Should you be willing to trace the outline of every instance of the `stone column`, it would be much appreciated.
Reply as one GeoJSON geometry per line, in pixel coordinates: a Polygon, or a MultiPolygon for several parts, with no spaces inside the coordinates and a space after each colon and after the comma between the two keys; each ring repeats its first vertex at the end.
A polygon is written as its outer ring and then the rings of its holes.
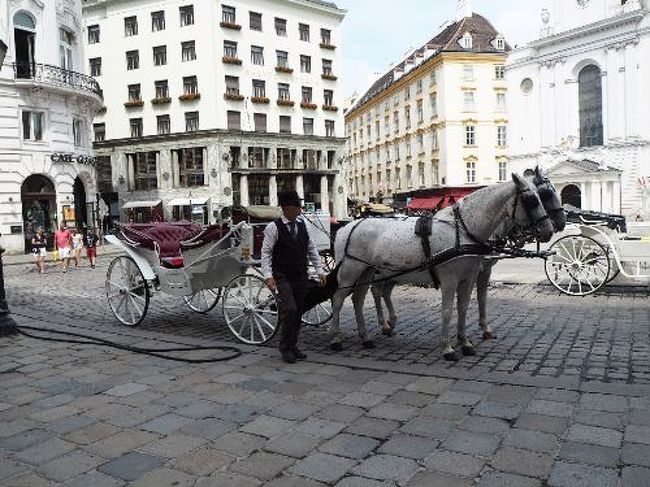
{"type": "Polygon", "coordinates": [[[270,206],[277,206],[278,204],[277,191],[277,182],[276,175],[271,175],[269,178],[269,202],[270,206]]]}
{"type": "Polygon", "coordinates": [[[124,155],[125,171],[126,179],[125,188],[130,191],[135,189],[135,173],[134,162],[131,156],[124,155]]]}
{"type": "Polygon", "coordinates": [[[249,206],[249,195],[248,178],[248,174],[242,174],[240,178],[240,202],[241,206],[249,206]]]}
{"type": "Polygon", "coordinates": [[[320,198],[321,210],[329,213],[329,192],[328,175],[322,175],[320,181],[320,198]]]}
{"type": "Polygon", "coordinates": [[[173,184],[173,176],[171,157],[171,151],[168,149],[160,150],[158,158],[159,172],[163,179],[159,180],[160,188],[163,189],[168,190],[172,188],[173,184]],[[167,173],[168,177],[165,181],[164,174],[167,173]]]}
{"type": "Polygon", "coordinates": [[[639,135],[638,130],[638,110],[639,100],[637,97],[637,84],[639,76],[639,71],[637,67],[638,41],[632,41],[625,45],[624,51],[625,81],[625,88],[624,107],[626,132],[625,135],[627,137],[639,135]]]}
{"type": "Polygon", "coordinates": [[[297,175],[296,178],[295,182],[296,190],[300,198],[304,198],[304,194],[303,177],[302,175],[297,175]]]}
{"type": "Polygon", "coordinates": [[[612,185],[612,210],[614,213],[621,214],[622,210],[621,205],[621,184],[619,180],[615,180],[612,185]]]}
{"type": "Polygon", "coordinates": [[[180,185],[179,157],[179,151],[171,151],[171,156],[172,178],[174,188],[178,188],[180,185]]]}

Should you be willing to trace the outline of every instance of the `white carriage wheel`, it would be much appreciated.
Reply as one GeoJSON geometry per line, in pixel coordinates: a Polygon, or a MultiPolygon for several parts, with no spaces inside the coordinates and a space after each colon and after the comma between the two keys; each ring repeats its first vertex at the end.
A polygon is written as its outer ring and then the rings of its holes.
{"type": "Polygon", "coordinates": [[[217,288],[213,289],[202,289],[189,296],[182,296],[187,306],[193,311],[202,314],[207,313],[215,307],[221,296],[222,288],[217,288]]]}
{"type": "Polygon", "coordinates": [[[143,320],[147,312],[150,298],[147,282],[134,260],[127,256],[118,256],[112,260],[108,268],[106,283],[106,293],[109,306],[117,319],[123,324],[129,326],[136,326],[143,320]]]}
{"type": "Polygon", "coordinates": [[[610,271],[610,261],[608,257],[608,251],[598,242],[592,238],[580,235],[574,235],[560,238],[548,249],[556,253],[545,260],[545,272],[550,282],[560,291],[565,294],[575,296],[585,296],[595,292],[608,282],[610,271]]]}
{"type": "Polygon", "coordinates": [[[318,326],[322,325],[326,323],[331,319],[333,315],[331,301],[327,299],[327,301],[320,303],[312,308],[302,315],[302,323],[308,326],[318,326]]]}
{"type": "Polygon", "coordinates": [[[278,305],[276,295],[268,287],[262,278],[251,274],[244,274],[234,278],[226,287],[223,293],[222,302],[223,315],[230,330],[237,339],[247,344],[261,345],[273,338],[278,328],[278,305]]]}

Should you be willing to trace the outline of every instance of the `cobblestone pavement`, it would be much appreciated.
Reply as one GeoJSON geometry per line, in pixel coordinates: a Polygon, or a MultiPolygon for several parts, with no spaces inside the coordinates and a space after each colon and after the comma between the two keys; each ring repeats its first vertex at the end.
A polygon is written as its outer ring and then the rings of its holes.
{"type": "MultiPolygon", "coordinates": [[[[647,291],[619,292],[581,299],[560,297],[548,287],[496,285],[491,291],[490,311],[499,340],[478,343],[478,354],[451,365],[438,360],[439,295],[434,291],[405,287],[395,295],[400,315],[399,333],[389,338],[377,337],[378,349],[364,352],[356,340],[349,307],[345,310],[346,350],[340,354],[329,354],[325,327],[304,330],[307,361],[288,366],[279,360],[273,347],[242,347],[245,353],[234,361],[209,364],[185,364],[124,351],[36,340],[22,336],[0,339],[0,486],[33,486],[270,487],[459,487],[619,487],[650,486],[650,381],[648,359],[649,308],[647,291]]],[[[20,324],[86,332],[138,346],[174,342],[190,344],[233,344],[218,310],[202,317],[185,309],[179,300],[155,295],[148,319],[136,329],[116,326],[101,296],[105,269],[83,269],[40,276],[14,265],[6,275],[10,306],[20,324]]],[[[469,324],[475,329],[475,308],[473,304],[469,324]]]]}

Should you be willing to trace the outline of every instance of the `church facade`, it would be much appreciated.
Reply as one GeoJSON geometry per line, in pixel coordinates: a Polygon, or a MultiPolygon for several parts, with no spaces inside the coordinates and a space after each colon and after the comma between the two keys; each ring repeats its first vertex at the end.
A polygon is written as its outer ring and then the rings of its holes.
{"type": "Polygon", "coordinates": [[[646,62],[650,54],[650,0],[553,0],[551,8],[542,10],[540,37],[526,46],[511,53],[506,66],[510,112],[509,169],[521,172],[538,164],[546,170],[561,194],[563,203],[590,210],[620,213],[633,217],[650,218],[650,124],[643,122],[645,114],[650,113],[650,96],[644,88],[650,81],[650,64],[646,62]]]}

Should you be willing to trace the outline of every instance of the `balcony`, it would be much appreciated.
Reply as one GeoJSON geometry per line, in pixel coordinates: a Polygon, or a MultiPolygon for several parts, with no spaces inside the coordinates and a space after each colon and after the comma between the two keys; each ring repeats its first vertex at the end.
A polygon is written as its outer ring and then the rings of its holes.
{"type": "Polygon", "coordinates": [[[278,72],[290,74],[293,73],[294,70],[287,66],[279,65],[275,67],[275,71],[278,72]]]}
{"type": "Polygon", "coordinates": [[[244,96],[240,94],[238,90],[231,90],[224,93],[224,98],[225,100],[236,101],[243,101],[245,97],[244,96]]]}
{"type": "Polygon", "coordinates": [[[96,97],[97,102],[101,105],[103,98],[102,92],[98,83],[94,78],[80,73],[60,68],[52,65],[32,63],[13,63],[15,82],[22,84],[34,84],[45,85],[76,93],[82,93],[96,97]]]}
{"type": "Polygon", "coordinates": [[[239,31],[242,29],[241,25],[233,21],[221,21],[220,23],[220,27],[239,31]]]}
{"type": "Polygon", "coordinates": [[[268,98],[264,96],[255,96],[251,97],[251,103],[262,104],[267,104],[270,102],[269,98],[268,98]]]}
{"type": "Polygon", "coordinates": [[[323,104],[325,105],[322,105],[322,109],[326,111],[331,111],[335,112],[338,111],[338,107],[334,105],[327,104],[323,104]]]}
{"type": "Polygon", "coordinates": [[[330,72],[325,72],[321,74],[321,78],[327,80],[335,81],[338,79],[337,76],[336,76],[330,72]]]}
{"type": "Polygon", "coordinates": [[[194,101],[200,99],[200,93],[185,93],[183,94],[178,97],[181,102],[189,102],[194,101]]]}
{"type": "Polygon", "coordinates": [[[317,105],[314,103],[308,101],[304,101],[300,103],[301,108],[312,110],[316,110],[317,109],[317,105]]]}
{"type": "Polygon", "coordinates": [[[171,97],[166,96],[168,97],[158,97],[151,99],[151,103],[154,105],[162,105],[171,103],[171,97]]]}
{"type": "Polygon", "coordinates": [[[235,56],[222,56],[222,61],[224,64],[241,65],[243,61],[235,56]]]}
{"type": "Polygon", "coordinates": [[[124,102],[124,107],[127,108],[134,108],[141,107],[144,105],[144,101],[140,99],[133,99],[131,100],[126,101],[128,102],[124,102]]]}
{"type": "Polygon", "coordinates": [[[336,49],[336,46],[332,44],[328,41],[329,42],[322,42],[318,45],[323,49],[334,50],[336,49]]]}
{"type": "Polygon", "coordinates": [[[281,98],[277,100],[277,104],[278,106],[293,107],[295,103],[291,100],[283,98],[281,98]]]}

